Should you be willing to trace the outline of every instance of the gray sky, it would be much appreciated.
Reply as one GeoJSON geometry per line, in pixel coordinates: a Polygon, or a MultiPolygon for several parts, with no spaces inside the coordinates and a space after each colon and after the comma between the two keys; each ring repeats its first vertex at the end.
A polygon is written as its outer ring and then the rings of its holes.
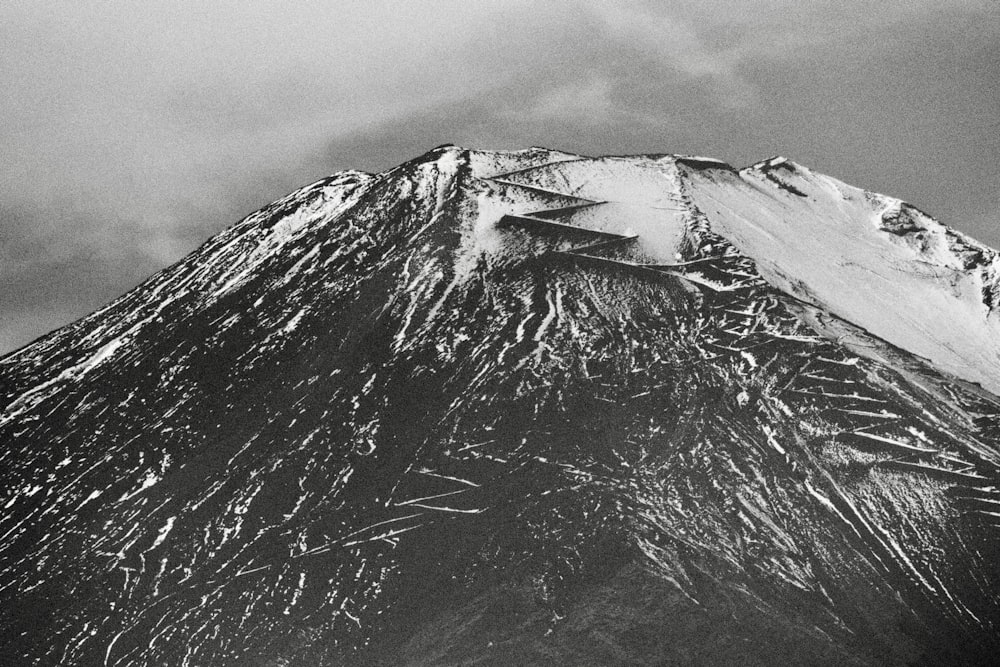
{"type": "Polygon", "coordinates": [[[301,185],[341,169],[383,170],[445,142],[484,149],[541,145],[580,153],[681,152],[717,157],[741,166],[778,153],[859,186],[898,196],[994,247],[1000,247],[1000,4],[993,0],[818,1],[790,0],[566,1],[410,0],[357,2],[153,0],[130,3],[93,0],[5,0],[0,6],[0,352],[9,351],[104,304],[255,209],[301,185]]]}

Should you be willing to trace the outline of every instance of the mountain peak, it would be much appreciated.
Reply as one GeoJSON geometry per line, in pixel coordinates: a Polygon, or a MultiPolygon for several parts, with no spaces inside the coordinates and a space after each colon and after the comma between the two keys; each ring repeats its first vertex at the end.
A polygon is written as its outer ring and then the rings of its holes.
{"type": "Polygon", "coordinates": [[[514,151],[481,151],[445,145],[381,174],[344,171],[302,188],[252,214],[103,309],[0,359],[0,507],[0,657],[12,663],[280,665],[389,664],[660,664],[667,662],[803,664],[959,664],[995,654],[1000,623],[1000,448],[1000,352],[997,253],[896,199],[862,190],[777,157],[740,170],[710,158],[666,154],[590,157],[536,147],[514,151]]]}

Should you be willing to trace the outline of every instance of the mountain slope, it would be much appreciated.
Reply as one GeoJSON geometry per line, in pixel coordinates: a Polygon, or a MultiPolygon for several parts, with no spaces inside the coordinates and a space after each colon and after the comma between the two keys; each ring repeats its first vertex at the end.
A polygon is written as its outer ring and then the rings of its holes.
{"type": "Polygon", "coordinates": [[[855,189],[777,158],[740,171],[704,158],[645,156],[591,159],[539,149],[493,154],[445,146],[380,175],[344,172],[297,191],[239,223],[109,306],[0,360],[0,471],[6,492],[0,524],[0,654],[42,664],[640,664],[685,663],[942,664],[976,660],[997,648],[1000,507],[996,354],[996,254],[899,202],[855,189]]]}

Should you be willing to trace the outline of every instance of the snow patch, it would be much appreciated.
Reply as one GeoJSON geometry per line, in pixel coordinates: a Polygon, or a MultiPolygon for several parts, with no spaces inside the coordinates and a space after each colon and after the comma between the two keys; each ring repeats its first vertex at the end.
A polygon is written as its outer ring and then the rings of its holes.
{"type": "MultiPolygon", "coordinates": [[[[729,239],[737,249],[755,261],[759,272],[769,283],[799,299],[809,302],[895,345],[931,361],[942,370],[974,382],[995,393],[1000,393],[1000,318],[987,317],[984,307],[984,292],[990,293],[984,267],[994,265],[995,252],[955,233],[924,214],[906,209],[899,201],[869,193],[795,165],[793,169],[782,169],[782,181],[807,196],[799,196],[776,187],[768,178],[767,168],[754,167],[723,179],[688,173],[688,192],[695,206],[711,221],[713,230],[729,239]],[[885,224],[896,224],[895,230],[927,234],[919,246],[901,239],[899,234],[886,231],[885,224]]],[[[771,158],[766,167],[793,165],[782,158],[771,158]]]]}
{"type": "Polygon", "coordinates": [[[154,550],[164,542],[172,529],[176,520],[176,516],[172,516],[167,519],[165,524],[159,529],[158,534],[153,544],[149,550],[154,550]]]}

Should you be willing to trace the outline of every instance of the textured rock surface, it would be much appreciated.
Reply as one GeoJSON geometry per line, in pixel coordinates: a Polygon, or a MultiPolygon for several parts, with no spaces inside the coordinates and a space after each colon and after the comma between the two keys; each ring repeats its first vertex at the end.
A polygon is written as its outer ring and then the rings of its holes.
{"type": "Polygon", "coordinates": [[[441,664],[950,664],[983,660],[998,648],[1000,524],[996,254],[896,200],[858,190],[778,158],[738,171],[710,159],[661,156],[591,159],[539,149],[494,154],[444,146],[384,174],[341,173],[295,192],[236,225],[104,309],[0,360],[0,507],[0,653],[8,664],[208,665],[441,664]]]}

